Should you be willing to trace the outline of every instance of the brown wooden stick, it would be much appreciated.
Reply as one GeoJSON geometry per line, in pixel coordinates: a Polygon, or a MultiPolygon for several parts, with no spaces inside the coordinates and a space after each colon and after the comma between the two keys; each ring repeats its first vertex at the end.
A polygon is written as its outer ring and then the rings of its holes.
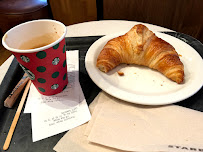
{"type": "Polygon", "coordinates": [[[23,106],[29,89],[30,88],[31,80],[29,80],[27,84],[24,92],[20,102],[14,118],[9,131],[3,147],[3,150],[7,150],[10,144],[11,139],[17,123],[21,112],[23,106]]]}

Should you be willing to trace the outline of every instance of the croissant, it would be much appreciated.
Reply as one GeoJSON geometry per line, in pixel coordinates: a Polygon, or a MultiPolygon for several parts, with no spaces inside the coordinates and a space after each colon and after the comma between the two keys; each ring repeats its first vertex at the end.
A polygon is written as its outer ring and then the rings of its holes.
{"type": "Polygon", "coordinates": [[[141,24],[136,25],[128,32],[124,35],[109,40],[100,53],[97,59],[96,66],[102,71],[106,73],[122,63],[142,65],[158,71],[165,75],[166,77],[174,81],[179,84],[183,82],[184,78],[184,66],[179,57],[173,46],[168,43],[160,38],[159,38],[151,31],[145,26],[141,24]]]}

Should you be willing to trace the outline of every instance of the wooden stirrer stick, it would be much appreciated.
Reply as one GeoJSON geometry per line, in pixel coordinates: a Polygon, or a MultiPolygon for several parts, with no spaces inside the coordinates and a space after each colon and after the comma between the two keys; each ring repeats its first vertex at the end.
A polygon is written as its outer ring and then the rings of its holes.
{"type": "Polygon", "coordinates": [[[13,120],[9,131],[3,147],[3,150],[7,150],[10,144],[11,139],[17,123],[21,112],[23,106],[29,89],[30,88],[31,80],[29,80],[27,84],[22,97],[17,110],[15,116],[13,120]]]}

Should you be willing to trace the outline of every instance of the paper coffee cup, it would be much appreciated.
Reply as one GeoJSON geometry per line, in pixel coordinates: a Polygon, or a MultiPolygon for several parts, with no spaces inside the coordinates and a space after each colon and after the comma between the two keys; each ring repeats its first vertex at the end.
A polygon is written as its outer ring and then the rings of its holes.
{"type": "Polygon", "coordinates": [[[28,75],[39,92],[44,95],[53,95],[61,92],[67,86],[68,82],[67,74],[66,53],[65,37],[67,30],[65,25],[60,22],[53,20],[44,19],[42,20],[35,20],[24,23],[16,26],[11,29],[7,32],[5,34],[2,39],[2,43],[5,48],[12,52],[18,61],[20,65],[23,69],[28,75]]]}

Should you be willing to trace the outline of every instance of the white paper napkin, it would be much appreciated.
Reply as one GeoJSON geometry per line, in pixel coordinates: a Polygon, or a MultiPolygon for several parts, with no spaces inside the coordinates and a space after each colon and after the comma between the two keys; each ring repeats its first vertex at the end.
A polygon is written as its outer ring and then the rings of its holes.
{"type": "Polygon", "coordinates": [[[194,151],[194,149],[199,150],[203,150],[203,113],[197,111],[174,105],[150,107],[151,106],[143,106],[125,102],[117,99],[107,94],[102,92],[100,95],[99,100],[103,100],[102,106],[100,105],[101,108],[97,114],[96,119],[91,119],[89,123],[92,123],[91,128],[85,130],[91,130],[88,137],[88,141],[102,145],[126,151],[177,151],[188,150],[194,151]]]}

